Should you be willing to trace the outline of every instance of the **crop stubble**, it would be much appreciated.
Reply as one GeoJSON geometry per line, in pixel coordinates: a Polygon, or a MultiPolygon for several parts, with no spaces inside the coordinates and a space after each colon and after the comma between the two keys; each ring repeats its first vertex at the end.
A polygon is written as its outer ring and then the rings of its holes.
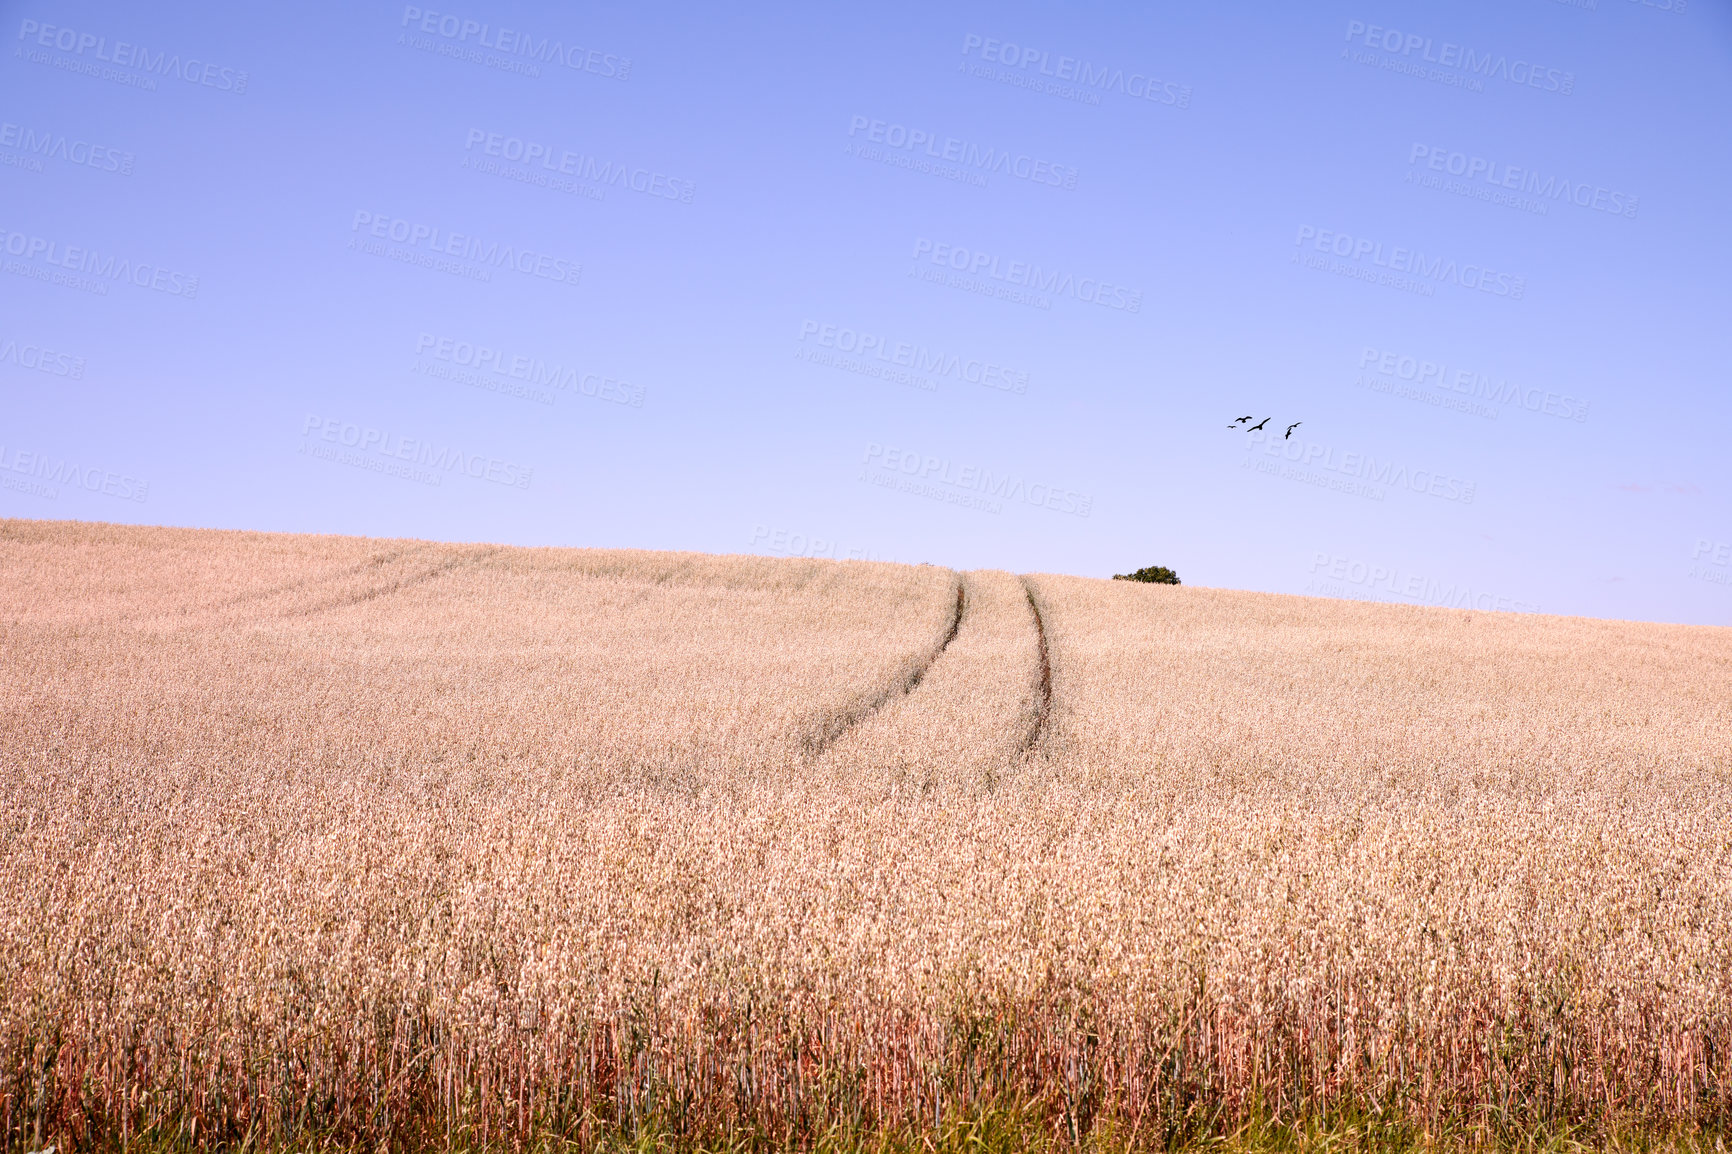
{"type": "Polygon", "coordinates": [[[342,1140],[518,1141],[553,1132],[588,1140],[638,1122],[693,1136],[741,1127],[793,1139],[1029,1104],[1063,1141],[1108,1132],[1153,1144],[1249,1118],[1386,1113],[1443,1134],[1549,1122],[1725,1128],[1732,1090],[1732,639],[1725,630],[1431,610],[940,568],[3,522],[5,707],[0,713],[0,1093],[8,1145],[169,1130],[203,1141],[327,1132],[342,1140]]]}

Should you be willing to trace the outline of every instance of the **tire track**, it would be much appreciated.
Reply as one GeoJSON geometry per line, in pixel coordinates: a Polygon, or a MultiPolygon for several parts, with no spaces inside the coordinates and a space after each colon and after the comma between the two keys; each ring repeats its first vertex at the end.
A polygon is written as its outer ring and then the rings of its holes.
{"type": "Polygon", "coordinates": [[[802,742],[803,752],[809,759],[820,756],[845,734],[894,699],[911,693],[958,635],[966,607],[965,580],[957,573],[955,588],[955,607],[948,629],[938,643],[926,656],[874,696],[854,703],[828,718],[817,732],[808,735],[802,742]]]}
{"type": "Polygon", "coordinates": [[[260,602],[304,592],[316,593],[321,587],[331,586],[405,559],[432,552],[431,548],[424,546],[410,546],[373,555],[365,560],[326,572],[318,573],[262,589],[245,592],[191,609],[185,614],[209,613],[220,619],[232,617],[240,621],[248,620],[242,608],[260,602]]]}
{"type": "MultiPolygon", "coordinates": [[[[316,600],[332,589],[367,577],[371,572],[412,563],[419,559],[449,554],[432,545],[414,544],[377,553],[362,560],[277,583],[199,602],[131,621],[122,615],[107,623],[165,630],[169,632],[243,628],[269,620],[305,615],[344,604],[344,597],[333,597],[324,602],[316,600]]],[[[397,581],[421,579],[419,575],[397,581]]],[[[346,596],[353,600],[357,595],[352,592],[346,596]]]]}
{"type": "Polygon", "coordinates": [[[1049,646],[1043,618],[1030,578],[1022,577],[1022,582],[1035,623],[1038,661],[1038,679],[1035,695],[1033,717],[1019,750],[1019,755],[1026,755],[1035,751],[1044,740],[1050,716],[1052,697],[1052,675],[1049,646]]]}
{"type": "Polygon", "coordinates": [[[395,594],[405,589],[426,583],[466,565],[478,563],[503,551],[502,547],[495,546],[476,552],[449,556],[442,562],[425,571],[405,576],[394,581],[302,609],[286,611],[278,616],[287,619],[302,619],[336,609],[345,608],[395,594]]]}

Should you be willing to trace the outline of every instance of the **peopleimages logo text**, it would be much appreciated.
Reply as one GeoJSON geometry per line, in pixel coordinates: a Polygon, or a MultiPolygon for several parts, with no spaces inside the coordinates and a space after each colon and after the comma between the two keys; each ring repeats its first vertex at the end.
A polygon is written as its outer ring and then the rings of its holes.
{"type": "Polygon", "coordinates": [[[1082,302],[1131,313],[1140,313],[1144,292],[1088,277],[1080,277],[1060,269],[1045,269],[1031,262],[1001,259],[998,255],[917,237],[913,255],[917,264],[924,262],[978,278],[982,277],[1036,293],[1062,297],[1067,296],[1082,302]]]}
{"type": "Polygon", "coordinates": [[[106,296],[108,283],[130,283],[134,286],[188,299],[196,298],[199,286],[199,277],[161,266],[132,260],[81,246],[64,244],[54,239],[13,231],[0,224],[0,249],[8,256],[20,258],[7,264],[6,271],[39,279],[62,281],[72,287],[106,296]],[[63,273],[51,273],[50,269],[67,271],[63,273]]]}
{"type": "Polygon", "coordinates": [[[467,132],[465,150],[472,154],[478,151],[484,156],[496,158],[602,186],[614,186],[658,198],[690,203],[695,191],[695,183],[646,168],[607,161],[544,143],[471,127],[467,132]]]}
{"type": "Polygon", "coordinates": [[[1188,107],[1192,92],[1190,86],[1140,72],[1095,65],[1079,58],[1054,54],[1042,49],[970,33],[965,36],[962,56],[1021,70],[1076,86],[1084,92],[1112,91],[1128,97],[1183,108],[1188,107]]]}
{"type": "Polygon", "coordinates": [[[478,266],[506,269],[525,275],[569,285],[577,285],[582,271],[579,263],[531,249],[485,241],[476,236],[444,230],[434,226],[363,210],[355,210],[350,231],[405,246],[410,252],[424,252],[435,257],[449,257],[478,266]]]}
{"type": "Polygon", "coordinates": [[[178,78],[190,84],[241,94],[247,90],[248,72],[165,51],[152,52],[144,46],[116,40],[111,46],[106,37],[68,27],[23,19],[17,39],[33,46],[52,49],[82,58],[88,53],[91,59],[155,76],[178,78]]]}
{"type": "Polygon", "coordinates": [[[1452,370],[1446,363],[1368,346],[1362,352],[1358,363],[1361,370],[1370,369],[1379,375],[1508,406],[1518,406],[1527,411],[1577,422],[1585,421],[1590,406],[1588,401],[1571,395],[1517,384],[1466,368],[1452,370]]]}
{"type": "Polygon", "coordinates": [[[1316,551],[1310,570],[1317,580],[1305,590],[1328,596],[1345,596],[1363,600],[1383,600],[1377,593],[1413,600],[1432,606],[1488,611],[1539,613],[1539,605],[1458,582],[1443,582],[1418,574],[1403,572],[1399,566],[1372,564],[1359,559],[1316,551]],[[1355,595],[1350,591],[1328,589],[1323,583],[1326,578],[1370,590],[1373,596],[1355,595]]]}
{"type": "Polygon", "coordinates": [[[874,442],[867,445],[863,463],[868,468],[875,468],[923,487],[941,485],[970,498],[952,503],[972,505],[995,513],[999,510],[991,506],[998,501],[1017,502],[1083,517],[1088,517],[1092,509],[1091,495],[1048,484],[1027,482],[1024,478],[1008,474],[994,474],[991,470],[974,465],[959,465],[951,460],[874,442]]]}
{"type": "MultiPolygon", "coordinates": [[[[437,335],[423,331],[417,337],[416,354],[474,373],[482,388],[506,392],[487,383],[489,377],[522,383],[529,390],[557,389],[618,404],[642,408],[646,391],[639,386],[576,366],[447,336],[437,335]]],[[[459,383],[474,383],[464,377],[456,377],[459,383]]]]}
{"type": "Polygon", "coordinates": [[[74,138],[50,131],[41,131],[9,122],[0,122],[0,147],[20,150],[22,154],[36,158],[60,160],[72,164],[124,175],[133,174],[134,154],[108,146],[74,138]]]}
{"type": "Polygon", "coordinates": [[[1428,258],[1423,251],[1399,246],[1386,247],[1379,241],[1303,224],[1298,230],[1295,241],[1295,261],[1299,260],[1307,246],[1318,253],[1325,253],[1371,272],[1372,267],[1420,282],[1450,283],[1513,300],[1521,300],[1525,293],[1525,277],[1497,271],[1476,263],[1459,263],[1452,259],[1435,256],[1428,258]]]}
{"type": "Polygon", "coordinates": [[[80,463],[69,457],[56,457],[50,453],[21,451],[0,443],[0,473],[33,478],[31,482],[20,483],[8,476],[4,487],[55,500],[58,491],[54,485],[142,503],[148,498],[148,482],[101,467],[80,463]]]}
{"type": "MultiPolygon", "coordinates": [[[[449,446],[436,446],[424,439],[408,438],[389,432],[336,419],[309,414],[303,426],[304,445],[302,452],[319,457],[317,441],[393,462],[401,462],[427,469],[458,473],[473,478],[511,487],[528,489],[534,468],[449,446]]],[[[435,472],[432,483],[437,485],[440,474],[435,472]]]]}
{"type": "Polygon", "coordinates": [[[1716,541],[1706,538],[1698,538],[1691,558],[1693,563],[1688,572],[1689,577],[1726,587],[1732,587],[1732,542],[1716,541]]]}
{"type": "Polygon", "coordinates": [[[781,527],[773,527],[760,524],[755,526],[750,542],[751,547],[764,549],[776,555],[809,558],[825,558],[835,560],[885,560],[870,549],[862,547],[845,548],[833,538],[811,535],[781,527]]]}
{"type": "Polygon", "coordinates": [[[982,174],[995,174],[1066,189],[1075,189],[1078,176],[1077,168],[1020,153],[982,146],[928,130],[854,114],[850,120],[849,137],[894,149],[921,154],[931,159],[959,165],[982,174]]]}
{"type": "Polygon", "coordinates": [[[631,59],[523,31],[413,6],[405,6],[400,23],[402,27],[448,41],[455,45],[470,45],[541,64],[557,64],[568,69],[624,81],[630,77],[631,59]]]}
{"type": "Polygon", "coordinates": [[[1387,61],[1416,69],[1422,64],[1431,64],[1450,71],[1444,75],[1481,80],[1500,79],[1510,83],[1565,95],[1573,93],[1574,73],[1520,59],[1513,60],[1501,53],[1482,52],[1448,41],[1434,42],[1433,38],[1351,19],[1348,24],[1345,39],[1384,54],[1387,61]]]}
{"type": "Polygon", "coordinates": [[[15,337],[0,338],[0,364],[10,363],[20,368],[31,370],[49,375],[79,379],[84,378],[85,357],[55,350],[35,343],[21,343],[15,337]]]}
{"type": "Polygon", "coordinates": [[[1260,454],[1266,457],[1283,459],[1299,469],[1292,479],[1319,481],[1299,474],[1321,469],[1317,477],[1325,479],[1324,474],[1353,483],[1345,486],[1332,484],[1323,486],[1355,492],[1355,486],[1370,486],[1373,499],[1383,499],[1376,492],[1377,487],[1402,489],[1448,501],[1471,504],[1475,497],[1476,483],[1433,470],[1410,467],[1402,463],[1361,452],[1338,452],[1334,447],[1297,438],[1290,439],[1260,431],[1250,434],[1246,445],[1247,461],[1253,461],[1260,454]]]}
{"type": "Polygon", "coordinates": [[[1723,567],[1732,565],[1732,542],[1715,541],[1707,538],[1698,538],[1692,554],[1692,560],[1708,560],[1710,564],[1723,567]]]}
{"type": "MultiPolygon", "coordinates": [[[[1583,208],[1632,219],[1637,215],[1639,197],[1590,183],[1551,176],[1543,177],[1533,169],[1515,166],[1437,146],[1414,143],[1410,149],[1408,182],[1424,182],[1427,171],[1446,174],[1459,179],[1477,192],[1480,184],[1488,185],[1491,192],[1501,193],[1506,190],[1536,199],[1537,203],[1562,201],[1583,208]]],[[[1516,207],[1527,207],[1514,199],[1510,202],[1516,207]]],[[[1454,191],[1448,185],[1439,184],[1445,191],[1454,191]]]]}
{"type": "Polygon", "coordinates": [[[964,357],[944,350],[808,319],[802,323],[800,341],[825,349],[921,374],[920,381],[925,382],[928,377],[949,377],[1004,391],[1022,394],[1027,392],[1030,374],[988,360],[964,357]]]}

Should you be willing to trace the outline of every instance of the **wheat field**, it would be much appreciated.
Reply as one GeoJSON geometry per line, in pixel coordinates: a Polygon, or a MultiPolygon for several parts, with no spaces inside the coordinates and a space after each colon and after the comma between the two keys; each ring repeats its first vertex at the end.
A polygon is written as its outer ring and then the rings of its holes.
{"type": "Polygon", "coordinates": [[[1732,630],[1432,609],[937,567],[0,521],[0,655],[0,1142],[7,1148],[586,1148],[620,1144],[832,1149],[873,1138],[934,1150],[983,1118],[1015,1117],[1023,1145],[1167,1150],[1264,1126],[1363,1125],[1425,1145],[1491,1146],[1542,1133],[1606,1144],[1639,1134],[1712,1147],[1732,1128],[1732,630]]]}

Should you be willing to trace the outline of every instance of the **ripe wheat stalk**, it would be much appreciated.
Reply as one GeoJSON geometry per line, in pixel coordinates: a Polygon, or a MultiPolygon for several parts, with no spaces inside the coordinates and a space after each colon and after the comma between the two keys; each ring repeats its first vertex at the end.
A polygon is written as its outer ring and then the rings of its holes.
{"type": "Polygon", "coordinates": [[[9,592],[0,655],[0,1132],[7,1147],[73,1150],[140,1138],[189,1144],[598,1145],[630,1132],[811,1146],[838,1132],[908,1131],[1013,1108],[1056,1143],[1166,1146],[1261,1119],[1384,1118],[1467,1142],[1542,1125],[1713,1134],[1732,1126],[1732,642],[1728,630],[1400,608],[1207,590],[919,567],[0,522],[0,573],[9,592]]]}

